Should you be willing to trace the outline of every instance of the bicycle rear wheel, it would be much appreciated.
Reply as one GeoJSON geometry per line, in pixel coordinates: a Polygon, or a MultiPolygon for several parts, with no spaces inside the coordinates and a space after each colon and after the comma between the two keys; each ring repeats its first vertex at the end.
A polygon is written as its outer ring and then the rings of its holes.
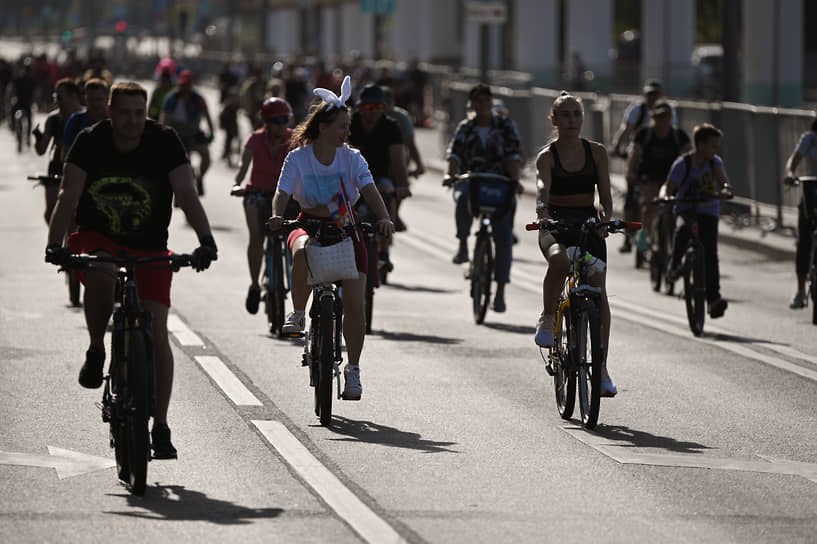
{"type": "Polygon", "coordinates": [[[150,342],[145,331],[140,328],[135,328],[125,333],[125,346],[128,356],[126,364],[127,382],[125,425],[125,437],[128,453],[129,486],[132,493],[136,495],[143,495],[146,487],[147,467],[150,457],[150,443],[148,427],[148,420],[151,414],[150,400],[152,397],[151,390],[153,383],[148,370],[151,355],[148,350],[151,349],[150,342]]]}
{"type": "Polygon", "coordinates": [[[599,415],[601,392],[601,370],[604,353],[602,344],[601,321],[598,310],[587,313],[584,313],[579,317],[575,331],[577,335],[575,360],[578,368],[578,385],[579,403],[582,422],[586,428],[593,429],[596,425],[599,415]]]}
{"type": "Polygon", "coordinates": [[[650,275],[652,287],[655,292],[660,292],[666,274],[668,257],[668,236],[666,230],[663,225],[663,218],[659,216],[656,236],[657,240],[650,257],[650,275]]]}
{"type": "Polygon", "coordinates": [[[268,249],[267,254],[267,291],[265,299],[265,306],[268,322],[269,332],[274,335],[280,335],[283,325],[285,317],[284,298],[285,298],[284,287],[284,276],[282,251],[286,251],[282,247],[282,242],[278,239],[267,242],[271,245],[268,249]]]}
{"type": "Polygon", "coordinates": [[[490,300],[491,290],[491,280],[493,265],[493,256],[490,235],[486,232],[478,234],[474,254],[471,273],[471,293],[474,319],[477,324],[483,323],[490,300]]]}
{"type": "Polygon", "coordinates": [[[551,362],[553,373],[555,395],[558,412],[563,419],[570,419],[574,410],[576,387],[576,380],[575,365],[571,363],[572,351],[570,347],[570,331],[571,321],[569,308],[564,308],[561,317],[561,321],[552,353],[551,362]]]}
{"type": "Polygon", "coordinates": [[[689,326],[695,336],[702,335],[705,321],[706,303],[705,268],[704,256],[701,248],[689,248],[685,256],[684,277],[684,297],[689,326]]]}
{"type": "Polygon", "coordinates": [[[334,302],[331,296],[324,296],[320,301],[320,306],[319,328],[317,332],[317,353],[313,353],[313,358],[318,366],[318,381],[315,389],[316,411],[322,425],[330,426],[332,418],[332,383],[334,374],[334,302]]]}

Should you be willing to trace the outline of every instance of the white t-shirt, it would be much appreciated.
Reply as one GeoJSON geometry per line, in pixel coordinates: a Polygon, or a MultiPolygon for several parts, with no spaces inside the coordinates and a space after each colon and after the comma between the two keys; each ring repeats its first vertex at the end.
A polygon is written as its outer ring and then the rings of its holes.
{"type": "Polygon", "coordinates": [[[358,150],[351,148],[346,144],[336,149],[333,162],[328,166],[318,162],[311,144],[290,151],[285,159],[277,188],[293,196],[302,208],[312,208],[320,206],[328,206],[333,215],[339,211],[341,215],[345,214],[343,203],[348,199],[350,207],[356,203],[360,196],[360,189],[365,186],[374,182],[366,161],[358,150]],[[342,179],[346,197],[341,194],[340,185],[342,179]]]}

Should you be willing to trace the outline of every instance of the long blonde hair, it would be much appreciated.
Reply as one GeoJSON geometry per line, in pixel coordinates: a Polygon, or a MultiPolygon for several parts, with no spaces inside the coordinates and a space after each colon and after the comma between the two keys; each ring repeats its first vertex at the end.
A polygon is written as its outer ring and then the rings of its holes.
{"type": "Polygon", "coordinates": [[[320,124],[328,124],[334,122],[339,112],[343,111],[348,112],[349,110],[347,106],[338,107],[329,103],[321,101],[312,105],[307,118],[293,130],[292,136],[290,142],[290,148],[293,149],[311,144],[317,139],[320,133],[320,124]]]}

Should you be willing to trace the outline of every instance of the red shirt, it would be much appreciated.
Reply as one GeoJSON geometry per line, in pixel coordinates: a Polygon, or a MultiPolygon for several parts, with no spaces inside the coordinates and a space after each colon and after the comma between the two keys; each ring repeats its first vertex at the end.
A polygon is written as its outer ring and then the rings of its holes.
{"type": "Polygon", "coordinates": [[[250,179],[247,186],[266,191],[275,191],[278,183],[284,160],[289,152],[289,143],[293,129],[287,129],[283,142],[275,157],[271,152],[265,129],[261,128],[251,133],[245,145],[253,153],[250,179]]]}

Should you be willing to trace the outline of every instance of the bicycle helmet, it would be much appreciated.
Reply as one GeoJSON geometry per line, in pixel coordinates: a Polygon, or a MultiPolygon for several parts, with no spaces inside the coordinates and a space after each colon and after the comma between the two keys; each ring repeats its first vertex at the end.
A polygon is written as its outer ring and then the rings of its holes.
{"type": "Polygon", "coordinates": [[[267,119],[274,117],[284,117],[282,116],[291,117],[292,115],[292,111],[291,107],[287,101],[283,99],[275,97],[273,97],[264,101],[261,108],[261,114],[262,118],[267,119]]]}

